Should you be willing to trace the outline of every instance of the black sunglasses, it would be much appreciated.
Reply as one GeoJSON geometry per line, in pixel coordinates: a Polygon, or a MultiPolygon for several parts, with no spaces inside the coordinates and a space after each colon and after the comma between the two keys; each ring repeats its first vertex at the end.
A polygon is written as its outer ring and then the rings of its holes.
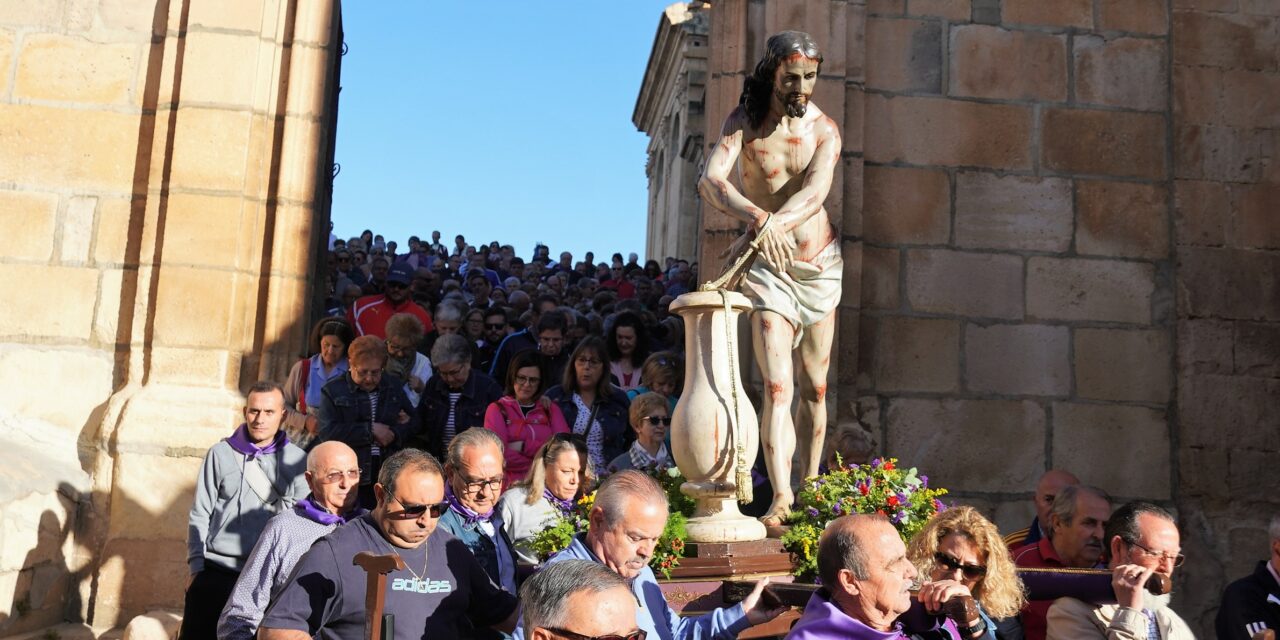
{"type": "Polygon", "coordinates": [[[943,552],[936,552],[934,555],[934,561],[952,571],[958,570],[962,572],[964,576],[970,579],[978,579],[984,577],[986,573],[986,567],[976,565],[964,564],[957,559],[943,552]]]}
{"type": "Polygon", "coordinates": [[[420,517],[425,513],[429,511],[432,518],[440,518],[448,509],[450,504],[446,501],[432,504],[410,505],[392,495],[390,499],[400,504],[403,508],[403,510],[389,514],[396,518],[405,519],[416,519],[420,517]]]}
{"type": "Polygon", "coordinates": [[[625,635],[613,635],[589,636],[562,629],[550,627],[542,627],[547,631],[570,640],[645,640],[648,634],[643,630],[638,630],[625,635]]]}
{"type": "Polygon", "coordinates": [[[654,424],[662,424],[668,426],[673,422],[670,416],[650,415],[652,416],[644,416],[644,419],[654,424]]]}

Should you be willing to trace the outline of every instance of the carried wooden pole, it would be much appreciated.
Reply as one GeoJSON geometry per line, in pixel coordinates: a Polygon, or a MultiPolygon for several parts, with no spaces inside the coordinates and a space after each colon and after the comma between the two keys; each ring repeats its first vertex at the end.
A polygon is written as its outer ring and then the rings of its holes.
{"type": "Polygon", "coordinates": [[[365,603],[366,611],[366,640],[392,640],[393,630],[390,624],[384,625],[383,612],[385,605],[385,592],[387,576],[390,572],[405,569],[406,565],[399,554],[376,555],[370,552],[360,552],[354,556],[353,563],[367,572],[365,603]]]}

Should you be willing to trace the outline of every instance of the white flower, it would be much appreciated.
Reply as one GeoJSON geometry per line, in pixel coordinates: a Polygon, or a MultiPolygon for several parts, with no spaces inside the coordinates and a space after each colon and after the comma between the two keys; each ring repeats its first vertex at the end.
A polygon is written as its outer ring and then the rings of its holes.
{"type": "Polygon", "coordinates": [[[680,476],[680,470],[676,467],[671,467],[666,470],[668,476],[671,478],[676,478],[680,476]]]}

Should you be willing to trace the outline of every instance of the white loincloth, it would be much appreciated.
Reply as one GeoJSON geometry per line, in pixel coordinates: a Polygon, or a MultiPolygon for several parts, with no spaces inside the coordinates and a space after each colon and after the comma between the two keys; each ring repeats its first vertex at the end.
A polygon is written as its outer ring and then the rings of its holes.
{"type": "Polygon", "coordinates": [[[742,292],[751,300],[756,311],[765,310],[776,312],[791,322],[795,334],[793,348],[799,346],[804,329],[827,317],[839,304],[842,291],[842,258],[838,236],[808,262],[794,261],[785,273],[778,274],[762,257],[757,257],[747,274],[742,286],[742,292]]]}

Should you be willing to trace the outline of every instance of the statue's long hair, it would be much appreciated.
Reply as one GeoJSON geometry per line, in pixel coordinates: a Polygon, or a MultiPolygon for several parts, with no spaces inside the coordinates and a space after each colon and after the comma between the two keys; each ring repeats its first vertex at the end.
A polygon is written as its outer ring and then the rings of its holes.
{"type": "Polygon", "coordinates": [[[809,34],[798,31],[783,31],[772,36],[766,41],[766,53],[755,68],[754,72],[745,78],[739,104],[743,106],[752,127],[760,126],[768,112],[770,100],[773,92],[774,76],[779,65],[792,54],[799,53],[818,62],[820,70],[823,57],[818,47],[809,34]]]}

